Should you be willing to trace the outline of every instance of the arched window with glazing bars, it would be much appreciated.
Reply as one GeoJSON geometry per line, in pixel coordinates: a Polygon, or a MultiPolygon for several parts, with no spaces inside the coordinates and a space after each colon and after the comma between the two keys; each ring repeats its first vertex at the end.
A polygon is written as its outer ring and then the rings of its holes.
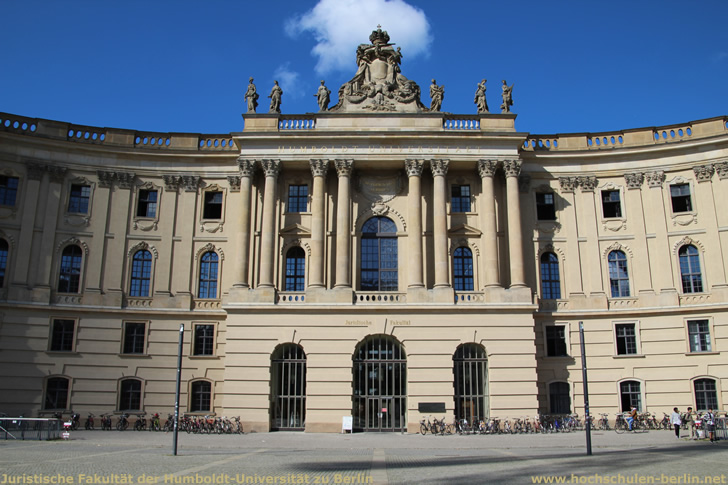
{"type": "Polygon", "coordinates": [[[291,343],[278,346],[272,354],[271,363],[271,430],[304,430],[306,415],[306,356],[301,346],[291,343]]]}
{"type": "Polygon", "coordinates": [[[487,357],[483,346],[473,343],[467,343],[459,346],[453,356],[455,418],[458,420],[465,419],[470,423],[475,423],[488,417],[487,372],[487,357]]]}

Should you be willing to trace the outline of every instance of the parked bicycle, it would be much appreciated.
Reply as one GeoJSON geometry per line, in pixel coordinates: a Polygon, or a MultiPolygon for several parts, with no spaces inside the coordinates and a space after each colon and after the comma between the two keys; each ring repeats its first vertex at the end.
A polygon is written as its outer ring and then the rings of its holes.
{"type": "Polygon", "coordinates": [[[122,413],[116,425],[116,429],[119,431],[123,431],[127,429],[129,427],[129,423],[128,419],[130,415],[126,413],[122,413]]]}
{"type": "Polygon", "coordinates": [[[100,416],[101,420],[101,429],[104,430],[111,430],[112,428],[112,423],[111,416],[108,414],[103,414],[100,416]]]}
{"type": "Polygon", "coordinates": [[[134,425],[134,429],[137,431],[147,430],[146,415],[146,414],[137,414],[137,419],[134,425]]]}
{"type": "Polygon", "coordinates": [[[94,428],[94,415],[91,413],[89,413],[86,419],[84,426],[86,430],[93,430],[94,428]]]}

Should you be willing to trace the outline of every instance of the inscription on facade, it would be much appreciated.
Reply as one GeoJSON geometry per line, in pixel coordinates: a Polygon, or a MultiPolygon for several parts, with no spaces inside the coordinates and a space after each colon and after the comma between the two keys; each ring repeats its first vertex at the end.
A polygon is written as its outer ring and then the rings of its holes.
{"type": "Polygon", "coordinates": [[[372,322],[368,320],[346,320],[344,325],[351,326],[369,326],[373,323],[372,322]]]}
{"type": "Polygon", "coordinates": [[[458,146],[449,147],[437,146],[416,146],[358,145],[343,145],[339,146],[278,146],[278,154],[315,154],[338,153],[361,154],[405,154],[409,153],[430,154],[437,154],[441,155],[450,154],[483,154],[488,152],[480,147],[458,146]]]}
{"type": "Polygon", "coordinates": [[[409,320],[392,320],[391,323],[394,326],[407,326],[411,325],[411,321],[409,320]]]}

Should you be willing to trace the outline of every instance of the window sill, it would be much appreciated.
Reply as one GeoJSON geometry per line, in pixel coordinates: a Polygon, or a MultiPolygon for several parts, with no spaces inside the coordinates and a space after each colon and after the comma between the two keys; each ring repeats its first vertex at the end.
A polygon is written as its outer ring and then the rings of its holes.
{"type": "Polygon", "coordinates": [[[79,352],[78,352],[74,350],[70,351],[56,350],[47,350],[46,352],[47,354],[58,355],[79,355],[79,352]]]}
{"type": "Polygon", "coordinates": [[[119,353],[118,356],[122,358],[151,358],[152,356],[148,354],[144,353],[119,353]]]}
{"type": "Polygon", "coordinates": [[[647,357],[643,354],[626,354],[622,355],[615,355],[612,357],[616,359],[635,358],[643,358],[647,357]]]}
{"type": "Polygon", "coordinates": [[[707,355],[720,355],[720,352],[716,351],[706,351],[702,352],[700,351],[696,351],[694,352],[688,352],[684,354],[687,356],[707,355]]]}
{"type": "Polygon", "coordinates": [[[219,356],[213,355],[190,355],[189,358],[192,359],[219,359],[219,356]]]}
{"type": "Polygon", "coordinates": [[[549,360],[566,359],[574,359],[574,357],[569,355],[561,355],[555,356],[547,355],[543,357],[549,360]]]}

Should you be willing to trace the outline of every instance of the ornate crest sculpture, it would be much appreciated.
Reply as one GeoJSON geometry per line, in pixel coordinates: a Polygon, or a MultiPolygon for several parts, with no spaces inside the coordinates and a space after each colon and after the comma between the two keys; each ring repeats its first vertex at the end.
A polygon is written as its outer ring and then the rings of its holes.
{"type": "Polygon", "coordinates": [[[373,31],[369,38],[372,43],[359,45],[356,52],[358,69],[354,77],[339,88],[339,102],[328,111],[335,112],[354,112],[358,111],[379,112],[408,112],[415,113],[429,110],[420,102],[420,87],[414,82],[402,75],[400,69],[402,54],[399,46],[395,51],[394,44],[389,44],[390,36],[378,26],[377,30],[373,31]]]}

